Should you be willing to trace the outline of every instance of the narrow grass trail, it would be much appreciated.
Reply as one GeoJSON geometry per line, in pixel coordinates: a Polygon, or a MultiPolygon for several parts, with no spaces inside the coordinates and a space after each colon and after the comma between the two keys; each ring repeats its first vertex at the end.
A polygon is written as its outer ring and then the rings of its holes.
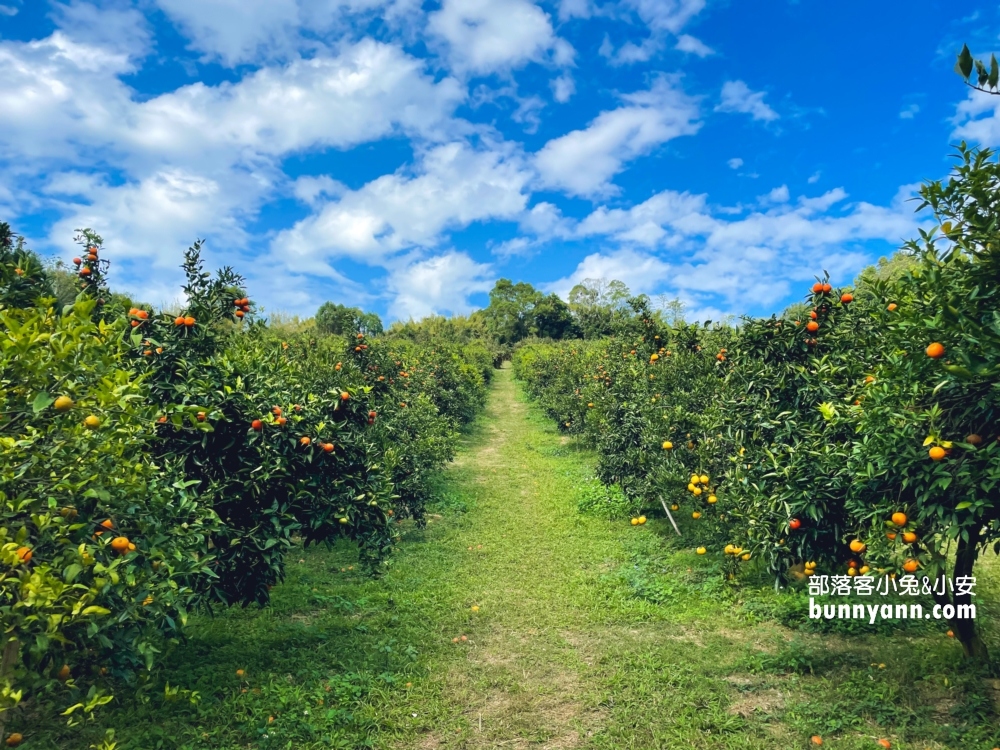
{"type": "MultiPolygon", "coordinates": [[[[672,548],[675,533],[663,517],[638,528],[578,513],[580,488],[592,474],[595,456],[564,437],[520,393],[508,368],[497,373],[487,409],[440,480],[440,500],[424,529],[404,521],[403,540],[386,575],[374,580],[357,570],[351,545],[296,550],[269,607],[192,617],[189,640],[174,648],[156,682],[138,691],[119,691],[121,702],[107,708],[88,730],[49,727],[24,747],[80,750],[114,727],[116,750],[301,750],[373,748],[380,750],[569,750],[785,750],[809,747],[810,734],[836,735],[824,745],[842,750],[871,749],[877,738],[888,736],[897,750],[992,747],[1000,737],[990,704],[1000,693],[962,671],[957,645],[940,634],[839,636],[796,633],[742,606],[709,557],[697,557],[686,544],[672,548]],[[950,727],[960,725],[976,730],[953,738],[950,727]],[[182,691],[171,699],[164,695],[165,684],[182,691]],[[892,735],[893,727],[907,727],[909,738],[892,735]]],[[[986,621],[1000,613],[983,607],[986,621]]]]}
{"type": "Polygon", "coordinates": [[[665,521],[640,528],[579,515],[576,506],[580,483],[592,472],[593,454],[579,451],[519,395],[509,369],[499,372],[485,419],[447,475],[448,490],[474,504],[460,521],[446,520],[430,533],[423,550],[409,546],[403,579],[396,581],[401,598],[420,575],[421,595],[435,604],[437,646],[427,664],[427,677],[407,696],[413,725],[393,746],[399,748],[724,748],[781,747],[774,731],[749,732],[746,719],[730,709],[732,686],[720,678],[743,653],[732,641],[782,640],[776,629],[764,627],[739,632],[720,607],[704,600],[665,608],[636,597],[628,568],[632,556],[657,544],[656,534],[669,532],[665,521]],[[433,577],[423,578],[429,560],[435,559],[433,577]],[[453,644],[451,639],[464,635],[470,640],[453,644]]]}

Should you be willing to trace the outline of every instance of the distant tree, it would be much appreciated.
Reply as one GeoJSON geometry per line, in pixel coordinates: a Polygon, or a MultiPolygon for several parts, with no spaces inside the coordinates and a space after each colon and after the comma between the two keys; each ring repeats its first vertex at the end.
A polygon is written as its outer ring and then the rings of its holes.
{"type": "Polygon", "coordinates": [[[571,338],[577,336],[578,330],[570,307],[560,298],[554,294],[550,294],[537,302],[534,306],[532,313],[533,320],[530,329],[533,334],[540,337],[547,337],[555,339],[571,338]]]}
{"type": "Polygon", "coordinates": [[[360,312],[355,318],[356,330],[369,336],[377,336],[382,334],[384,330],[383,324],[381,318],[374,312],[360,312]]]}
{"type": "Polygon", "coordinates": [[[631,294],[627,286],[619,280],[612,280],[587,278],[572,288],[569,295],[569,305],[582,336],[588,339],[597,338],[610,334],[613,328],[616,315],[622,311],[629,309],[628,304],[631,294]]]}
{"type": "Polygon", "coordinates": [[[492,336],[501,344],[512,344],[526,337],[530,332],[533,308],[543,299],[543,295],[526,282],[513,283],[507,279],[499,279],[490,293],[490,302],[484,313],[487,327],[492,336]]]}
{"type": "Polygon", "coordinates": [[[356,307],[351,307],[331,302],[326,302],[320,307],[315,316],[316,328],[322,332],[335,335],[349,335],[359,332],[369,335],[380,335],[383,331],[383,325],[379,316],[372,312],[365,312],[356,307]]]}

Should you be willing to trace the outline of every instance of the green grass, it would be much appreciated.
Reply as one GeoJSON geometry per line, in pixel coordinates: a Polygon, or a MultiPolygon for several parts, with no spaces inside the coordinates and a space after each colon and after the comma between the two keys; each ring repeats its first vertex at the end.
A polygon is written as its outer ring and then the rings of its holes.
{"type": "MultiPolygon", "coordinates": [[[[499,374],[486,413],[441,481],[439,505],[425,530],[404,523],[404,540],[387,575],[373,582],[359,573],[350,548],[302,550],[267,610],[233,610],[193,620],[188,642],[174,648],[156,682],[137,694],[123,687],[118,702],[104,710],[90,728],[28,727],[25,748],[85,748],[113,726],[119,750],[173,749],[474,748],[784,750],[809,747],[809,735],[820,733],[832,749],[876,748],[875,739],[888,736],[896,749],[991,748],[1000,743],[996,688],[961,663],[959,646],[938,632],[818,634],[781,625],[796,622],[794,598],[726,583],[713,556],[698,557],[661,517],[639,527],[577,512],[595,457],[561,436],[521,397],[507,369],[499,374]],[[164,685],[199,693],[195,703],[186,692],[165,701],[164,685]]],[[[983,616],[996,650],[996,628],[983,616]]]]}

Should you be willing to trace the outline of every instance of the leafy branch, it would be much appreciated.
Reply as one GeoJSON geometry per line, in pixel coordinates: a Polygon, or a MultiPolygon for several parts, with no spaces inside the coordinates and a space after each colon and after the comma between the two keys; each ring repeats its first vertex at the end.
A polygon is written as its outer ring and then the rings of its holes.
{"type": "Polygon", "coordinates": [[[963,45],[963,49],[958,56],[955,68],[956,72],[962,76],[967,86],[992,95],[1000,95],[1000,89],[998,85],[1000,81],[1000,69],[995,55],[991,55],[989,68],[980,60],[974,60],[967,45],[963,45]],[[975,82],[969,82],[973,75],[975,70],[975,82]]]}

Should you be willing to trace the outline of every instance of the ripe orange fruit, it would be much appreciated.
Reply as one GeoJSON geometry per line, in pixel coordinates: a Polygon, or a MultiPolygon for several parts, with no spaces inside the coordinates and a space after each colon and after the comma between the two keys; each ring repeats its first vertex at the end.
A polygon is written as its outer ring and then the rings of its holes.
{"type": "Polygon", "coordinates": [[[897,534],[893,532],[890,532],[886,534],[887,538],[891,541],[895,541],[896,537],[897,539],[897,534]]]}
{"type": "Polygon", "coordinates": [[[73,257],[72,261],[75,265],[79,265],[82,263],[82,259],[78,257],[73,257]]]}
{"type": "Polygon", "coordinates": [[[276,406],[272,408],[272,413],[276,416],[281,416],[283,412],[281,408],[276,406]]]}
{"type": "Polygon", "coordinates": [[[792,518],[789,523],[789,528],[793,530],[798,530],[801,526],[801,521],[796,518],[792,518]]]}
{"type": "Polygon", "coordinates": [[[302,436],[299,441],[301,445],[306,446],[310,445],[311,441],[311,439],[307,436],[302,436]]]}
{"type": "Polygon", "coordinates": [[[814,310],[810,312],[810,317],[813,321],[818,319],[818,315],[816,311],[814,310]]]}
{"type": "Polygon", "coordinates": [[[905,513],[897,512],[892,514],[891,519],[893,524],[897,526],[901,527],[906,525],[908,519],[905,513]]]}
{"type": "Polygon", "coordinates": [[[85,277],[91,275],[91,271],[89,267],[84,267],[80,270],[79,275],[85,277]]]}
{"type": "Polygon", "coordinates": [[[94,415],[90,415],[85,418],[84,422],[85,426],[89,429],[95,429],[99,427],[101,423],[99,418],[94,415]]]}
{"type": "Polygon", "coordinates": [[[853,302],[853,295],[849,293],[844,293],[841,297],[841,303],[846,304],[853,302]]]}
{"type": "Polygon", "coordinates": [[[853,540],[850,544],[850,549],[854,552],[859,554],[864,552],[866,549],[866,544],[858,540],[853,540]]]}
{"type": "Polygon", "coordinates": [[[19,745],[23,740],[23,735],[16,732],[9,735],[6,740],[6,745],[9,747],[15,747],[19,745]]]}
{"type": "Polygon", "coordinates": [[[262,430],[263,424],[260,419],[256,419],[251,422],[251,429],[258,431],[262,430]]]}
{"type": "Polygon", "coordinates": [[[63,395],[56,399],[53,405],[56,411],[60,412],[64,412],[73,407],[74,403],[71,397],[63,395]]]}
{"type": "Polygon", "coordinates": [[[202,422],[206,421],[206,416],[207,416],[205,412],[198,412],[196,416],[197,421],[202,422]]]}
{"type": "Polygon", "coordinates": [[[179,316],[174,319],[174,322],[175,326],[183,326],[185,323],[185,319],[183,316],[179,316]]]}
{"type": "Polygon", "coordinates": [[[702,514],[698,511],[694,511],[692,514],[692,518],[696,520],[700,518],[702,514]]]}
{"type": "Polygon", "coordinates": [[[663,450],[670,450],[674,447],[671,441],[664,441],[662,445],[663,450]]]}
{"type": "Polygon", "coordinates": [[[918,539],[918,535],[913,532],[905,532],[903,535],[903,541],[908,544],[914,544],[918,539]]]}
{"type": "Polygon", "coordinates": [[[238,318],[242,318],[246,315],[245,314],[243,310],[236,310],[234,314],[238,318]]]}
{"type": "Polygon", "coordinates": [[[186,327],[193,327],[196,323],[196,318],[189,316],[184,318],[183,322],[186,327]]]}
{"type": "Polygon", "coordinates": [[[130,321],[130,326],[134,328],[134,327],[138,327],[141,323],[137,320],[134,320],[130,321]]]}
{"type": "Polygon", "coordinates": [[[342,401],[346,401],[350,399],[349,393],[345,392],[343,392],[340,397],[342,401]]]}
{"type": "Polygon", "coordinates": [[[935,359],[937,359],[943,356],[945,352],[944,346],[938,342],[933,342],[928,345],[925,351],[928,357],[935,359]]]}
{"type": "Polygon", "coordinates": [[[286,418],[282,416],[283,417],[278,417],[275,421],[275,422],[278,426],[282,426],[286,424],[287,423],[287,419],[286,418]]]}
{"type": "Polygon", "coordinates": [[[707,551],[705,547],[698,547],[696,550],[696,554],[700,555],[704,555],[707,551]]]}
{"type": "Polygon", "coordinates": [[[813,285],[812,290],[815,293],[821,293],[823,290],[823,284],[820,282],[818,282],[813,285]]]}
{"type": "Polygon", "coordinates": [[[236,672],[236,676],[241,678],[245,675],[245,671],[242,669],[237,669],[236,672]]]}
{"type": "Polygon", "coordinates": [[[812,739],[811,740],[812,744],[819,746],[823,744],[823,741],[820,735],[815,735],[810,738],[812,739]]]}
{"type": "Polygon", "coordinates": [[[882,738],[884,739],[879,739],[877,744],[883,748],[887,749],[891,748],[891,744],[889,740],[882,738]]]}
{"type": "Polygon", "coordinates": [[[65,663],[61,668],[57,674],[57,679],[64,682],[68,680],[71,676],[71,672],[70,667],[65,663]]]}
{"type": "Polygon", "coordinates": [[[945,449],[940,446],[934,446],[929,449],[929,456],[932,460],[936,461],[940,461],[945,457],[946,453],[945,449]]]}
{"type": "Polygon", "coordinates": [[[905,561],[903,567],[906,572],[911,573],[915,572],[919,566],[919,562],[912,558],[905,561]]]}
{"type": "Polygon", "coordinates": [[[817,321],[811,321],[807,323],[806,327],[808,331],[813,332],[817,331],[820,327],[817,321]]]}
{"type": "Polygon", "coordinates": [[[954,637],[954,633],[953,630],[949,629],[946,633],[947,637],[952,638],[954,637]]]}
{"type": "Polygon", "coordinates": [[[891,303],[887,306],[887,310],[891,312],[896,310],[898,306],[897,305],[896,303],[891,303]]]}
{"type": "Polygon", "coordinates": [[[865,383],[870,383],[874,382],[875,378],[874,377],[869,375],[870,376],[866,376],[865,381],[865,383]]]}
{"type": "Polygon", "coordinates": [[[16,554],[21,561],[25,563],[30,562],[33,555],[32,551],[30,547],[22,546],[16,550],[16,554]]]}
{"type": "Polygon", "coordinates": [[[124,536],[120,536],[113,539],[111,543],[112,549],[119,553],[123,553],[127,551],[130,543],[128,538],[124,536]]]}
{"type": "Polygon", "coordinates": [[[112,519],[106,519],[100,524],[103,528],[108,529],[112,529],[114,525],[112,519]]]}
{"type": "Polygon", "coordinates": [[[330,443],[324,443],[322,446],[323,451],[328,453],[333,451],[334,449],[334,444],[330,443]]]}
{"type": "Polygon", "coordinates": [[[147,311],[139,309],[136,313],[136,316],[141,319],[144,320],[148,319],[149,316],[147,311]]]}
{"type": "Polygon", "coordinates": [[[824,294],[828,293],[832,290],[832,286],[828,283],[824,283],[822,286],[822,290],[824,294]]]}

